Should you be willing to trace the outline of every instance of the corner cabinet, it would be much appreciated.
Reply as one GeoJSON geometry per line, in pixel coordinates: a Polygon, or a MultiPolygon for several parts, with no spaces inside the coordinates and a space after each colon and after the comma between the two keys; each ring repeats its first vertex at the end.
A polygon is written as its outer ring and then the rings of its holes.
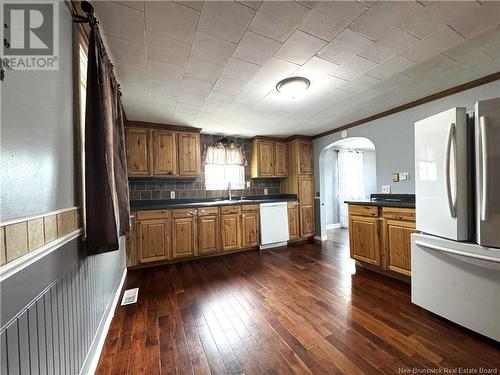
{"type": "Polygon", "coordinates": [[[383,269],[399,273],[407,276],[411,276],[411,234],[415,232],[415,209],[353,205],[349,205],[349,237],[351,258],[366,263],[374,265],[383,269]]]}
{"type": "Polygon", "coordinates": [[[287,142],[279,141],[268,139],[254,138],[251,143],[252,154],[251,165],[251,174],[252,178],[282,177],[286,177],[288,174],[288,161],[287,142]]]}
{"type": "Polygon", "coordinates": [[[127,164],[128,175],[131,177],[147,176],[154,177],[197,177],[200,173],[201,168],[200,143],[200,137],[198,133],[180,132],[167,129],[140,127],[126,127],[125,132],[127,164]]]}

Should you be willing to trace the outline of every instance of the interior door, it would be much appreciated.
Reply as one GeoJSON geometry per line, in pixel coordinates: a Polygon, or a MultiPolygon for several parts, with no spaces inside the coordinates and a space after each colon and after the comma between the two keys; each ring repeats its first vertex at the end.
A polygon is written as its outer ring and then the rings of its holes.
{"type": "Polygon", "coordinates": [[[465,108],[453,108],[415,123],[416,199],[416,222],[417,230],[427,233],[459,241],[469,239],[468,197],[468,149],[466,112],[465,108]]]}
{"type": "Polygon", "coordinates": [[[481,246],[496,247],[500,247],[500,146],[500,98],[477,102],[475,110],[475,149],[476,155],[475,159],[476,163],[476,223],[477,241],[481,246]]]}

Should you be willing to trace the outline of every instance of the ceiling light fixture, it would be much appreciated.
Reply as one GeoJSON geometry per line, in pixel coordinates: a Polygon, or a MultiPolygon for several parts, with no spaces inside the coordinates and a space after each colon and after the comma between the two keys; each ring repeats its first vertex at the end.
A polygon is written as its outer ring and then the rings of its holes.
{"type": "Polygon", "coordinates": [[[277,83],[276,87],[277,91],[284,95],[293,99],[300,95],[306,90],[307,90],[310,85],[310,81],[306,78],[297,76],[293,77],[286,78],[277,83]]]}

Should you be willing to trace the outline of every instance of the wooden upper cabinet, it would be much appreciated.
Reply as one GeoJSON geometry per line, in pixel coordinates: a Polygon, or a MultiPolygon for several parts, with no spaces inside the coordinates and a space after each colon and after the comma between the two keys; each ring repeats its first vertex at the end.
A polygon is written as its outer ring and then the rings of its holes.
{"type": "Polygon", "coordinates": [[[272,177],[274,172],[273,161],[273,142],[268,140],[254,140],[252,151],[252,177],[272,177]]]}
{"type": "Polygon", "coordinates": [[[166,260],[170,258],[171,242],[171,221],[168,219],[157,219],[155,220],[151,220],[143,221],[138,224],[139,230],[138,244],[139,250],[139,263],[145,263],[155,261],[166,260]]]}
{"type": "Polygon", "coordinates": [[[288,147],[286,143],[282,142],[274,142],[274,176],[281,177],[286,177],[288,174],[288,147]]]}
{"type": "Polygon", "coordinates": [[[312,177],[298,177],[298,195],[299,201],[301,205],[314,205],[314,182],[312,177]]]}
{"type": "Polygon", "coordinates": [[[198,218],[198,251],[199,255],[211,254],[216,253],[220,250],[219,243],[219,215],[210,215],[208,216],[202,216],[198,218]]]}
{"type": "Polygon", "coordinates": [[[259,242],[259,214],[256,212],[244,212],[241,219],[242,225],[242,248],[249,248],[258,246],[259,242]]]}
{"type": "Polygon", "coordinates": [[[127,164],[128,176],[146,176],[151,175],[150,150],[150,130],[139,128],[126,128],[125,132],[127,164]]]}
{"type": "Polygon", "coordinates": [[[381,265],[380,243],[379,234],[379,219],[377,218],[365,216],[355,216],[349,215],[349,240],[351,257],[355,259],[379,266],[381,265]]]}
{"type": "Polygon", "coordinates": [[[199,134],[195,133],[178,133],[178,140],[179,166],[178,172],[179,176],[194,177],[199,176],[201,167],[200,148],[200,138],[199,134]]]}
{"type": "Polygon", "coordinates": [[[190,217],[184,217],[172,219],[172,250],[173,258],[176,259],[186,257],[192,257],[197,255],[197,226],[195,215],[190,217]]]}
{"type": "Polygon", "coordinates": [[[313,174],[313,155],[312,144],[310,141],[306,141],[298,140],[298,175],[305,174],[313,174]]]}
{"type": "Polygon", "coordinates": [[[176,133],[171,131],[158,130],[154,129],[153,132],[153,172],[155,176],[172,176],[177,175],[177,152],[176,133]]]}

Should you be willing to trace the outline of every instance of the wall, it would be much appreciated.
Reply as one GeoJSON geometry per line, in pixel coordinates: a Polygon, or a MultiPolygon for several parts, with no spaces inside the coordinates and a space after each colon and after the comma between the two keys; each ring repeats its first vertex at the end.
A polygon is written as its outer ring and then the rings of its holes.
{"type": "MultiPolygon", "coordinates": [[[[414,123],[429,116],[454,107],[465,107],[469,110],[473,109],[475,102],[500,96],[500,80],[485,85],[477,87],[388,116],[348,129],[348,137],[366,137],[374,143],[376,152],[377,191],[381,191],[381,185],[391,185],[391,193],[415,193],[415,184],[413,180],[415,175],[414,158],[414,123]],[[411,181],[392,183],[392,172],[409,172],[411,181]]],[[[313,140],[316,190],[324,191],[325,183],[323,177],[324,164],[323,157],[326,147],[341,139],[341,132],[336,132],[313,140]]],[[[324,210],[321,210],[321,233],[325,233],[325,217],[324,210]]]]}
{"type": "MultiPolygon", "coordinates": [[[[135,178],[129,179],[130,195],[130,200],[170,199],[170,192],[175,190],[175,197],[178,199],[211,198],[226,197],[228,193],[227,190],[206,190],[205,185],[203,161],[201,169],[201,175],[195,179],[150,179],[152,178],[142,179],[135,178]]],[[[247,196],[264,195],[264,188],[268,189],[268,195],[280,194],[280,185],[281,179],[272,178],[264,179],[251,179],[250,163],[251,157],[251,153],[250,140],[246,138],[233,138],[233,142],[242,146],[249,165],[245,169],[245,176],[246,181],[251,181],[251,187],[232,191],[234,196],[247,196]]],[[[216,143],[220,137],[215,135],[201,134],[200,139],[201,156],[206,146],[216,143]]]]}
{"type": "MultiPolygon", "coordinates": [[[[6,278],[2,277],[1,283],[0,338],[1,374],[29,373],[33,374],[76,373],[89,364],[87,354],[95,350],[96,338],[103,328],[103,320],[106,316],[125,269],[123,242],[120,250],[97,256],[85,257],[77,237],[34,263],[6,278]]],[[[7,71],[5,81],[1,83],[1,145],[0,166],[2,187],[0,209],[2,221],[38,214],[79,205],[76,198],[73,107],[72,30],[71,16],[65,2],[57,2],[60,9],[59,70],[48,72],[7,71]]]]}
{"type": "Polygon", "coordinates": [[[363,165],[364,171],[365,191],[367,199],[372,193],[377,193],[377,182],[376,159],[376,151],[370,150],[363,150],[363,165]]]}

